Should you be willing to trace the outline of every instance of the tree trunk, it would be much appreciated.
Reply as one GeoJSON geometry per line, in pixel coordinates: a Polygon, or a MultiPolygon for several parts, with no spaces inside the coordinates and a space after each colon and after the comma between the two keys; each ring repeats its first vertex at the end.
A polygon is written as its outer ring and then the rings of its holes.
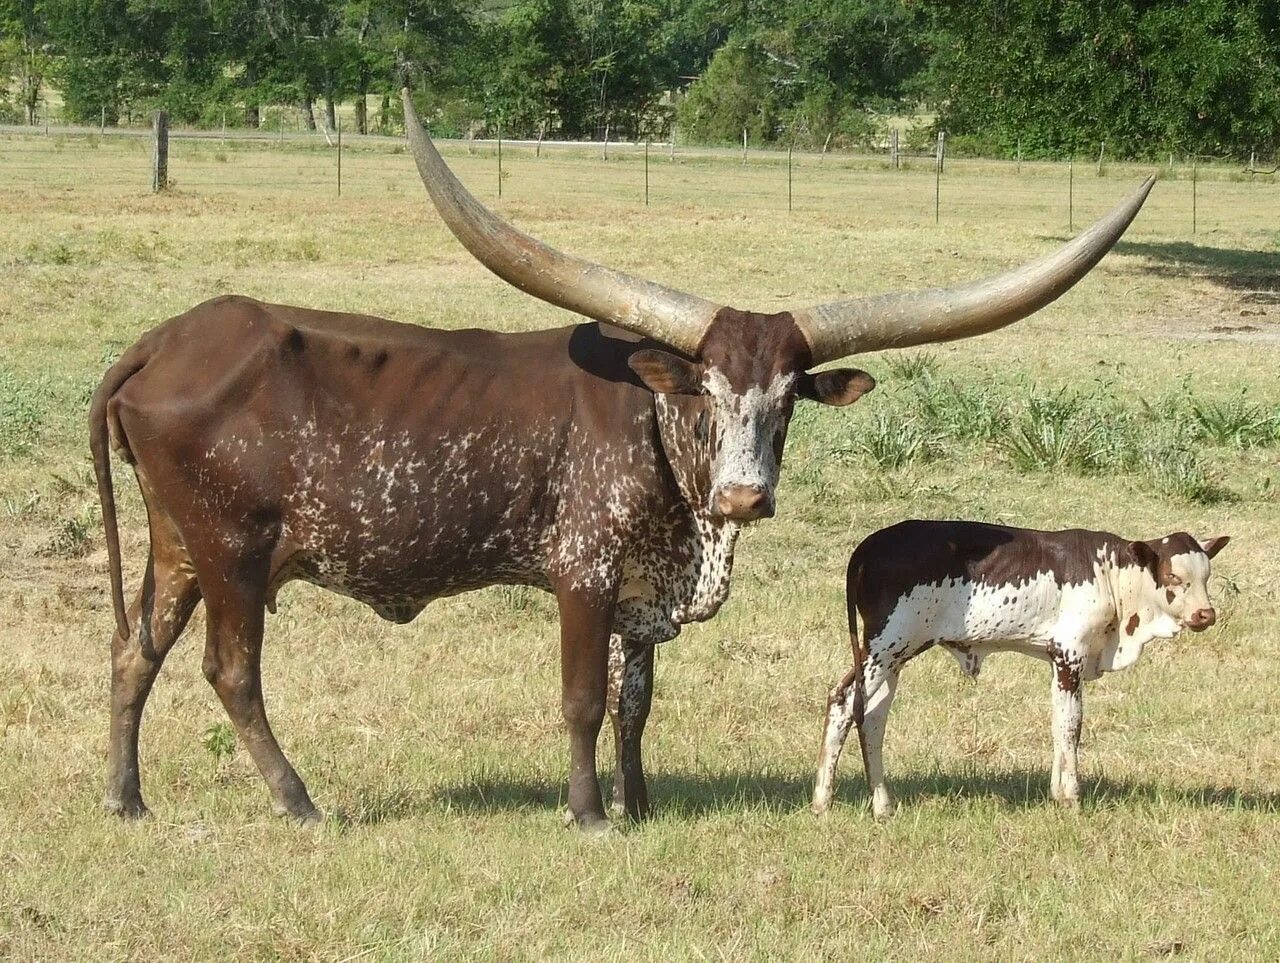
{"type": "Polygon", "coordinates": [[[335,131],[337,127],[336,116],[336,107],[331,94],[326,94],[325,101],[325,106],[327,129],[330,131],[335,131]]]}
{"type": "Polygon", "coordinates": [[[260,108],[258,104],[250,104],[245,106],[245,125],[250,129],[258,129],[261,125],[261,119],[260,108]]]}
{"type": "Polygon", "coordinates": [[[384,93],[381,103],[379,125],[384,133],[390,128],[390,95],[384,93]]]}
{"type": "Polygon", "coordinates": [[[306,127],[309,131],[316,131],[316,125],[313,107],[314,103],[314,98],[309,94],[303,97],[300,103],[300,108],[306,127]]]}
{"type": "Polygon", "coordinates": [[[357,88],[357,97],[355,105],[355,119],[357,133],[363,135],[368,133],[368,117],[367,102],[369,75],[368,69],[362,65],[359,72],[357,88]]]}

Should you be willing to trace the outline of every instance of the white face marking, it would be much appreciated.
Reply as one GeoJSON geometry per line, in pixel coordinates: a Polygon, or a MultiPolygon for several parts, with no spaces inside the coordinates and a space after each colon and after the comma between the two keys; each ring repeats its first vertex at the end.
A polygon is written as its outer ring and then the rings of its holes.
{"type": "Polygon", "coordinates": [[[774,441],[786,427],[788,401],[793,391],[797,376],[793,373],[778,374],[767,387],[752,386],[745,394],[735,393],[726,377],[717,369],[709,368],[704,377],[704,384],[713,401],[718,448],[712,473],[711,497],[724,490],[738,486],[755,488],[764,492],[772,502],[780,471],[779,452],[775,450],[774,441]]]}
{"type": "Polygon", "coordinates": [[[1206,553],[1198,551],[1175,554],[1170,557],[1170,568],[1173,575],[1179,579],[1180,584],[1158,587],[1158,602],[1161,608],[1182,622],[1199,610],[1213,608],[1208,591],[1208,581],[1210,574],[1210,561],[1206,553]]]}

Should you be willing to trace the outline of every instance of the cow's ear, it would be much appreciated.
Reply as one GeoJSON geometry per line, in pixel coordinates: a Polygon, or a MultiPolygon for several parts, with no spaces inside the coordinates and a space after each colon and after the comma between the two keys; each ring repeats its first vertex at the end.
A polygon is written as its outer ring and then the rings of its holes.
{"type": "Polygon", "coordinates": [[[1134,558],[1139,565],[1151,571],[1155,575],[1159,559],[1155,550],[1148,543],[1141,541],[1135,541],[1130,543],[1129,547],[1134,558]]]}
{"type": "Polygon", "coordinates": [[[1215,536],[1199,542],[1203,551],[1207,554],[1210,559],[1214,558],[1230,541],[1230,536],[1215,536]]]}
{"type": "Polygon", "coordinates": [[[672,394],[695,395],[704,393],[701,367],[663,350],[643,349],[632,354],[628,362],[631,369],[647,387],[659,394],[672,394]]]}
{"type": "Polygon", "coordinates": [[[876,383],[873,377],[866,372],[856,369],[843,368],[825,371],[815,374],[804,372],[800,375],[797,386],[797,394],[801,397],[832,406],[844,406],[852,403],[875,387],[876,383]]]}

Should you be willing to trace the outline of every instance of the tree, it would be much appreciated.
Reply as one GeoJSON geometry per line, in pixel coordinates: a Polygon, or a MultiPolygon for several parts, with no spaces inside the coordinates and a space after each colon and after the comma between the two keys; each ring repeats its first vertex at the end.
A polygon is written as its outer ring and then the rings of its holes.
{"type": "Polygon", "coordinates": [[[36,0],[0,0],[0,69],[6,75],[17,74],[19,86],[19,101],[28,124],[35,125],[40,97],[46,77],[51,67],[47,32],[43,18],[38,13],[36,0]]]}

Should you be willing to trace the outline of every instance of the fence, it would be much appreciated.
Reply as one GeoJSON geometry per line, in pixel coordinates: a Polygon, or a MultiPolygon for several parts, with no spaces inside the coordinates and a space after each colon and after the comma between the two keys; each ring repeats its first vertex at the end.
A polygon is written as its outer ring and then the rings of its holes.
{"type": "MultiPolygon", "coordinates": [[[[1095,161],[991,161],[947,157],[943,135],[929,155],[906,154],[893,139],[883,153],[848,153],[679,146],[669,143],[473,140],[440,142],[455,167],[478,195],[509,199],[542,194],[553,185],[561,195],[635,201],[640,206],[663,203],[794,211],[830,210],[832,204],[865,195],[869,202],[855,201],[863,214],[882,206],[886,217],[944,223],[991,216],[1003,207],[1033,206],[1047,229],[1074,231],[1118,194],[1104,184],[1114,174],[1137,181],[1154,165],[1127,165],[1106,161],[1104,144],[1095,161]]],[[[144,192],[149,181],[188,194],[262,193],[295,190],[340,195],[411,189],[412,167],[396,157],[405,152],[403,138],[374,135],[349,136],[340,131],[169,131],[168,176],[160,178],[155,165],[161,155],[153,131],[142,128],[44,127],[0,127],[0,189],[73,189],[89,175],[96,191],[144,192]]],[[[1158,166],[1163,184],[1157,195],[1166,212],[1164,233],[1194,235],[1237,218],[1242,188],[1271,193],[1278,171],[1211,162],[1198,157],[1171,158],[1158,166]]]]}

